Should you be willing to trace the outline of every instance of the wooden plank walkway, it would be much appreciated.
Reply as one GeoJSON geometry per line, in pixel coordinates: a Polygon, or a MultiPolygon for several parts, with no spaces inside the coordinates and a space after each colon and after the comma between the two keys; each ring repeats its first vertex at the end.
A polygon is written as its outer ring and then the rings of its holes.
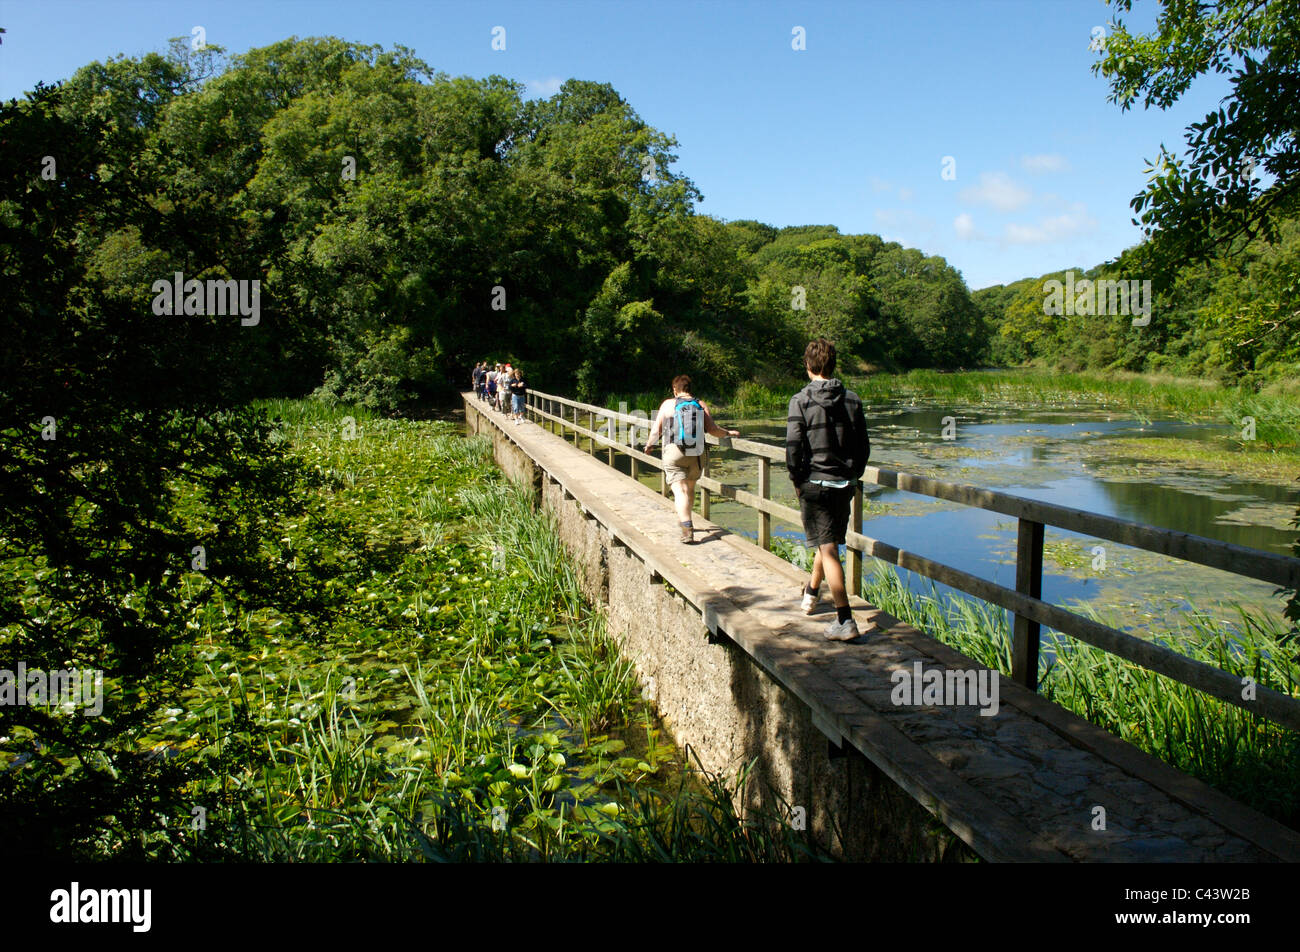
{"type": "MultiPolygon", "coordinates": [[[[849,643],[827,642],[822,635],[832,610],[808,618],[799,611],[799,589],[806,576],[786,562],[695,514],[696,545],[679,544],[671,501],[532,422],[518,426],[486,408],[482,412],[585,511],[700,610],[708,630],[731,639],[812,710],[815,724],[835,742],[856,748],[986,859],[1001,861],[1177,861],[1300,861],[1300,835],[1003,677],[998,680],[998,713],[986,717],[975,704],[910,706],[893,703],[896,670],[982,671],[982,665],[858,599],[853,599],[857,622],[874,621],[883,630],[849,643]],[[1105,830],[1094,829],[1095,806],[1105,809],[1105,830]]],[[[484,407],[465,393],[467,408],[484,407]]]]}

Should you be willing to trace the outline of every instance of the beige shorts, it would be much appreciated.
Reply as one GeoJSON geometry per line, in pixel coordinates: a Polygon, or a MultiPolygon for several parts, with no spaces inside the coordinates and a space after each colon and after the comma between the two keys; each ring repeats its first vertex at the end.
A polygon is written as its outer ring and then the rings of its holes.
{"type": "Polygon", "coordinates": [[[680,480],[697,481],[702,474],[704,455],[694,456],[685,455],[675,444],[668,444],[663,451],[662,458],[664,465],[664,470],[667,483],[671,485],[680,480]]]}

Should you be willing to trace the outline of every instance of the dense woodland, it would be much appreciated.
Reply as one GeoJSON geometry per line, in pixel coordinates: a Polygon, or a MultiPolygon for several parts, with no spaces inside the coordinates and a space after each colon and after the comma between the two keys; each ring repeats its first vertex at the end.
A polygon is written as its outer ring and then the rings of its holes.
{"type": "MultiPolygon", "coordinates": [[[[942,260],[868,236],[843,236],[833,227],[775,229],[755,222],[724,223],[692,212],[699,195],[691,180],[672,171],[674,139],[652,128],[610,86],[571,80],[551,99],[525,101],[521,84],[498,77],[477,80],[439,75],[410,54],[325,39],[284,42],[237,57],[216,75],[218,55],[175,46],[172,54],[94,64],[7,114],[6,143],[15,188],[62,194],[84,190],[70,238],[81,290],[122,311],[122,320],[183,341],[198,333],[192,317],[160,321],[150,312],[151,285],[160,278],[261,280],[260,321],[254,328],[217,320],[205,328],[235,360],[224,390],[256,395],[318,393],[398,411],[463,383],[465,365],[490,355],[526,363],[535,382],[591,396],[615,386],[660,387],[665,366],[689,370],[717,389],[772,371],[789,374],[808,334],[827,334],[864,359],[889,366],[958,366],[983,346],[988,333],[960,275],[942,260]],[[59,177],[47,182],[31,175],[53,152],[59,177]]],[[[38,210],[29,200],[26,209],[8,208],[11,227],[38,210]]]]}
{"type": "Polygon", "coordinates": [[[1065,270],[977,291],[972,295],[991,333],[985,360],[1004,367],[1034,361],[1063,369],[1126,370],[1212,378],[1220,383],[1252,387],[1300,379],[1300,218],[1282,220],[1276,240],[1256,239],[1200,262],[1165,271],[1143,258],[1144,247],[1138,246],[1106,265],[1072,269],[1074,282],[1116,279],[1153,281],[1154,293],[1149,323],[1135,327],[1131,316],[1083,314],[1057,316],[1044,314],[1044,285],[1048,280],[1066,281],[1065,270]]]}
{"type": "MultiPolygon", "coordinates": [[[[1157,289],[1151,324],[1137,328],[1123,315],[1059,317],[1045,313],[1045,275],[973,293],[946,260],[869,235],[842,235],[833,225],[774,228],[755,221],[722,222],[693,211],[700,192],[675,170],[672,135],[650,128],[609,85],[571,80],[549,99],[526,100],[522,84],[498,77],[479,80],[439,75],[404,48],[388,52],[335,39],[287,40],[226,61],[215,48],[91,64],[61,86],[4,108],[10,195],[1,207],[11,236],[36,243],[54,226],[68,253],[62,283],[10,288],[20,306],[54,315],[71,292],[95,312],[116,311],[113,334],[162,335],[178,350],[202,343],[205,377],[227,397],[316,394],[401,412],[462,384],[466,365],[492,356],[525,363],[535,384],[592,397],[614,390],[660,388],[665,366],[693,373],[710,389],[725,393],[741,381],[796,374],[801,342],[820,333],[835,339],[852,367],[951,368],[1035,361],[1074,368],[1178,371],[1234,382],[1294,373],[1300,356],[1300,225],[1288,221],[1275,242],[1259,240],[1198,265],[1162,271],[1138,246],[1108,265],[1076,268],[1078,278],[1108,276],[1154,280],[1157,289]],[[178,272],[188,279],[259,280],[261,317],[255,327],[193,315],[155,316],[152,283],[178,272]]],[[[36,245],[30,265],[44,269],[47,251],[36,245]]]]}
{"type": "Polygon", "coordinates": [[[402,47],[389,51],[330,38],[285,41],[228,59],[215,47],[90,64],[65,82],[0,106],[0,259],[4,270],[0,372],[0,629],[5,657],[43,668],[98,667],[121,692],[102,718],[58,718],[34,708],[5,708],[1,732],[32,731],[33,769],[0,772],[0,803],[24,816],[24,844],[36,850],[58,816],[67,842],[86,842],[110,807],[126,827],[184,784],[183,768],[144,764],[117,746],[171,701],[194,672],[181,619],[216,603],[232,618],[268,604],[310,626],[330,611],[329,588],[364,576],[371,553],[336,513],[311,502],[325,477],[290,453],[253,398],[306,395],[407,415],[464,387],[476,359],[522,362],[532,385],[596,399],[611,391],[661,389],[674,372],[691,372],[706,391],[724,395],[745,380],[788,380],[810,335],[834,338],[852,370],[1021,364],[1179,371],[1253,385],[1296,374],[1300,356],[1300,224],[1294,212],[1294,146],[1266,171],[1285,184],[1270,231],[1240,236],[1200,257],[1146,243],[1080,275],[1152,279],[1156,295],[1150,325],[1135,328],[1129,318],[1044,314],[1044,275],[974,293],[943,258],[825,225],[778,229],[753,221],[722,222],[695,212],[698,188],[674,167],[674,137],[646,125],[610,85],[571,80],[550,98],[526,100],[521,82],[440,75],[402,47]],[[157,283],[182,279],[260,282],[257,321],[228,314],[156,314],[157,283]],[[339,561],[298,560],[275,540],[280,519],[308,524],[339,561]],[[81,760],[75,777],[42,749],[81,760]],[[191,569],[196,546],[207,552],[201,579],[191,569]]]}

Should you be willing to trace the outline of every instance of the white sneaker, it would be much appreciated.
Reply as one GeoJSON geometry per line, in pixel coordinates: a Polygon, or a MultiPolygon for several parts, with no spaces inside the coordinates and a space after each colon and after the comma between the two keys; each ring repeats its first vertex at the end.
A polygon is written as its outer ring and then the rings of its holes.
{"type": "Polygon", "coordinates": [[[829,624],[825,632],[825,636],[828,640],[843,641],[850,641],[859,637],[860,633],[855,620],[851,618],[843,622],[833,622],[829,624]]]}
{"type": "Polygon", "coordinates": [[[819,604],[819,595],[808,594],[805,587],[801,605],[801,611],[806,615],[813,615],[819,604]]]}

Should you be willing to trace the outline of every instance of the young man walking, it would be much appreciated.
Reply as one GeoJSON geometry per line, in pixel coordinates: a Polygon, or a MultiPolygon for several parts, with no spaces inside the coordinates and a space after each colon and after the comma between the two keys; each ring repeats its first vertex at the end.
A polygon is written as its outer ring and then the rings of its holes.
{"type": "Polygon", "coordinates": [[[816,609],[821,581],[825,576],[838,617],[826,628],[827,639],[849,642],[860,635],[849,604],[838,545],[844,544],[855,485],[862,475],[869,457],[870,447],[861,399],[833,377],[836,361],[835,346],[823,337],[808,343],[803,359],[810,383],[792,398],[788,407],[786,446],[787,469],[798,497],[807,546],[816,550],[811,580],[803,592],[802,610],[811,615],[816,609]]]}

